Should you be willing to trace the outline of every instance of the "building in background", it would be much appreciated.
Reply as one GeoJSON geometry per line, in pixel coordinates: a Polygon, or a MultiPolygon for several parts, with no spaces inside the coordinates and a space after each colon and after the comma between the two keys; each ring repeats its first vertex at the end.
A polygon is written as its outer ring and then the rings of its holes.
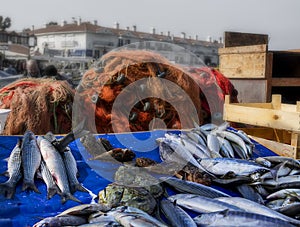
{"type": "MultiPolygon", "coordinates": [[[[121,30],[119,23],[115,23],[113,27],[107,27],[99,26],[97,21],[92,22],[82,22],[80,18],[79,18],[69,23],[63,21],[59,24],[55,23],[47,24],[42,28],[35,29],[31,34],[35,36],[37,41],[36,48],[44,55],[52,57],[58,56],[69,57],[92,58],[99,58],[106,53],[114,49],[128,44],[137,43],[141,43],[142,46],[144,41],[146,46],[140,48],[144,48],[162,51],[166,53],[174,51],[167,48],[171,45],[164,45],[164,42],[176,44],[192,52],[204,62],[208,66],[218,66],[218,49],[224,45],[216,41],[206,41],[198,40],[198,36],[194,37],[187,37],[185,33],[181,33],[181,37],[174,37],[169,31],[165,34],[161,33],[157,33],[155,28],[151,28],[149,33],[138,31],[136,25],[121,30]],[[146,42],[147,41],[156,41],[152,46],[151,42],[146,42]]],[[[179,56],[176,56],[175,63],[183,63],[184,59],[179,56]]]]}

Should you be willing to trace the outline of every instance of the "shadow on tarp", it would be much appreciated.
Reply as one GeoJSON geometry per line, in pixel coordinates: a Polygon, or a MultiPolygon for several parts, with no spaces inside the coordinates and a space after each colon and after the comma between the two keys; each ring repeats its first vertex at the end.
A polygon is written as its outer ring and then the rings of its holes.
{"type": "MultiPolygon", "coordinates": [[[[68,201],[64,204],[61,204],[59,195],[56,195],[49,200],[47,200],[47,196],[46,185],[42,180],[36,179],[35,182],[41,194],[33,192],[22,192],[21,189],[22,179],[17,186],[15,195],[13,199],[7,199],[2,195],[0,195],[0,226],[31,226],[45,217],[54,216],[69,208],[80,204],[73,201],[68,201]]],[[[81,144],[77,139],[77,143],[75,141],[70,144],[70,147],[77,162],[77,166],[79,171],[79,176],[78,180],[88,189],[97,195],[100,190],[107,186],[110,182],[109,180],[105,179],[87,165],[82,156],[76,143],[81,144]]],[[[166,131],[162,130],[157,130],[151,133],[147,132],[139,132],[128,134],[105,134],[97,135],[97,137],[107,138],[114,147],[124,148],[124,147],[117,138],[128,139],[130,143],[130,139],[134,138],[131,149],[134,151],[135,146],[139,151],[145,146],[153,146],[156,138],[163,137],[166,131]],[[147,144],[143,142],[147,140],[147,144]]],[[[7,159],[20,137],[16,136],[0,136],[0,173],[4,173],[7,169],[7,159]]],[[[263,156],[275,155],[274,153],[258,143],[255,143],[255,153],[254,157],[263,156]]],[[[136,152],[136,157],[148,157],[160,162],[158,148],[148,152],[136,152]]],[[[89,203],[94,202],[91,194],[77,191],[74,196],[84,203],[89,203]]],[[[8,178],[2,175],[0,177],[0,182],[5,182],[8,178]]],[[[180,131],[172,131],[172,133],[180,134],[180,131]]]]}

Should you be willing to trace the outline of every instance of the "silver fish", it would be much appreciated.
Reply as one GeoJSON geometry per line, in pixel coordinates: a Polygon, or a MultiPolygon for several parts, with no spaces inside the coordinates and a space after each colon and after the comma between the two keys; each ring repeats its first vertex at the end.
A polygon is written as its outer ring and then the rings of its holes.
{"type": "Polygon", "coordinates": [[[100,211],[96,213],[90,215],[88,219],[90,224],[95,224],[95,226],[102,226],[109,227],[107,226],[113,227],[113,226],[117,227],[122,226],[121,224],[117,222],[115,218],[111,215],[107,215],[106,213],[100,211]]]}
{"type": "Polygon", "coordinates": [[[278,191],[274,192],[273,193],[268,195],[266,198],[269,200],[277,199],[281,199],[285,198],[289,195],[291,194],[295,194],[300,197],[300,189],[298,188],[289,188],[287,189],[282,189],[278,191]]]}
{"type": "Polygon", "coordinates": [[[81,202],[73,196],[70,192],[69,184],[68,183],[68,179],[64,163],[62,158],[60,154],[50,142],[46,139],[42,138],[40,141],[40,147],[43,158],[45,161],[46,165],[48,168],[56,183],[61,191],[61,195],[62,199],[61,202],[64,203],[69,199],[74,200],[72,201],[81,202]]]}
{"type": "Polygon", "coordinates": [[[52,197],[56,194],[60,194],[60,190],[59,189],[55,183],[53,178],[48,168],[43,160],[42,159],[40,169],[42,177],[47,187],[47,199],[53,198],[52,197]]]}
{"type": "Polygon", "coordinates": [[[236,187],[237,189],[243,197],[243,198],[248,199],[260,204],[264,204],[264,200],[260,194],[256,189],[256,188],[247,184],[241,184],[236,187]]]}
{"type": "Polygon", "coordinates": [[[281,156],[267,156],[262,158],[266,159],[272,163],[281,163],[286,162],[286,164],[293,167],[300,168],[300,162],[297,160],[293,158],[281,156]]]}
{"type": "Polygon", "coordinates": [[[22,190],[23,191],[27,189],[31,189],[38,193],[40,193],[34,183],[34,177],[40,165],[41,161],[41,155],[40,150],[38,146],[36,138],[33,132],[27,130],[24,135],[24,136],[21,149],[22,149],[21,156],[22,160],[23,172],[23,178],[24,176],[22,190]]]}
{"type": "Polygon", "coordinates": [[[159,138],[156,140],[159,144],[159,153],[162,160],[168,162],[177,162],[183,165],[184,166],[189,162],[200,169],[203,169],[190,152],[187,151],[183,144],[180,143],[176,141],[165,138],[159,138]]]}
{"type": "Polygon", "coordinates": [[[264,227],[276,226],[278,227],[283,226],[288,227],[295,226],[293,225],[280,219],[278,219],[258,214],[251,213],[243,211],[222,210],[224,211],[205,213],[207,214],[202,214],[194,218],[194,219],[198,226],[234,226],[247,226],[251,227],[255,226],[264,227]]]}
{"type": "Polygon", "coordinates": [[[229,204],[234,205],[248,212],[253,213],[260,214],[266,216],[275,218],[279,219],[295,224],[300,224],[300,221],[289,217],[273,210],[265,206],[252,201],[244,198],[238,197],[229,197],[231,198],[225,197],[220,197],[215,199],[229,204]]]}
{"type": "Polygon", "coordinates": [[[230,142],[224,138],[218,137],[217,138],[219,141],[221,151],[220,154],[223,151],[225,153],[224,157],[233,158],[234,158],[234,151],[230,142]]]}
{"type": "Polygon", "coordinates": [[[65,165],[68,178],[69,182],[70,190],[72,194],[78,190],[83,192],[87,192],[87,191],[79,182],[77,178],[78,170],[76,161],[69,147],[66,147],[64,152],[62,154],[63,161],[65,165]]]}
{"type": "Polygon", "coordinates": [[[207,146],[209,150],[214,152],[219,153],[220,149],[220,144],[218,139],[217,136],[211,133],[209,135],[208,133],[207,140],[207,146]]]}
{"type": "Polygon", "coordinates": [[[139,209],[128,206],[120,206],[108,212],[107,214],[110,215],[114,216],[117,221],[122,225],[126,227],[137,227],[150,226],[165,227],[167,226],[156,219],[145,212],[139,209]]]}
{"type": "Polygon", "coordinates": [[[210,198],[202,196],[191,194],[177,194],[175,195],[169,196],[168,199],[172,202],[174,202],[180,206],[194,211],[195,212],[202,213],[206,213],[220,211],[227,209],[234,210],[242,210],[242,209],[236,206],[210,198]]]}
{"type": "Polygon", "coordinates": [[[88,223],[84,217],[69,215],[65,215],[63,216],[48,217],[34,224],[33,227],[58,226],[76,226],[88,223]]]}
{"type": "Polygon", "coordinates": [[[183,226],[190,227],[195,227],[197,226],[193,219],[192,219],[190,215],[181,208],[175,204],[170,202],[169,200],[162,200],[160,203],[160,207],[163,213],[171,224],[171,226],[176,227],[185,227],[183,226]]]}
{"type": "Polygon", "coordinates": [[[16,186],[18,182],[21,178],[22,177],[21,166],[21,146],[22,140],[19,140],[18,142],[13,149],[9,157],[8,162],[8,169],[9,179],[5,182],[1,184],[0,185],[0,192],[1,194],[5,194],[7,198],[11,199],[14,195],[16,186]]]}
{"type": "Polygon", "coordinates": [[[200,165],[205,168],[208,172],[212,173],[215,175],[220,175],[222,176],[228,173],[228,172],[232,172],[239,176],[243,175],[246,176],[256,172],[265,172],[270,171],[269,169],[258,164],[257,163],[246,160],[237,159],[231,158],[216,158],[214,159],[203,159],[199,161],[200,165]]]}
{"type": "Polygon", "coordinates": [[[104,204],[93,203],[95,204],[83,204],[72,207],[65,210],[61,213],[56,216],[60,216],[71,215],[78,216],[86,216],[100,211],[105,212],[109,211],[112,208],[104,204]]]}
{"type": "Polygon", "coordinates": [[[210,198],[222,197],[226,196],[230,197],[231,196],[223,192],[208,186],[207,186],[197,183],[189,181],[185,181],[174,177],[161,177],[160,180],[165,183],[166,183],[177,190],[178,191],[184,193],[189,193],[193,194],[200,195],[210,198]]]}
{"type": "Polygon", "coordinates": [[[280,189],[289,188],[300,187],[300,175],[293,175],[289,176],[279,177],[277,180],[271,179],[266,180],[262,182],[259,183],[265,187],[275,189],[280,189]]]}

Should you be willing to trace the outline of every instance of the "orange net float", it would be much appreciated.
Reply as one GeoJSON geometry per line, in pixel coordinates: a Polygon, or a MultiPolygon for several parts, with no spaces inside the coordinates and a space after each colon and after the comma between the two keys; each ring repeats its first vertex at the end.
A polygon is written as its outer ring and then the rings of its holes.
{"type": "MultiPolygon", "coordinates": [[[[84,107],[79,109],[79,115],[85,116],[87,108],[93,111],[88,120],[87,124],[92,132],[97,133],[111,133],[133,131],[146,131],[151,130],[150,123],[155,119],[159,119],[164,122],[165,126],[170,129],[180,129],[183,127],[180,117],[180,113],[187,121],[186,125],[192,127],[195,121],[202,123],[200,91],[199,87],[193,79],[178,66],[170,62],[165,58],[155,52],[140,50],[122,50],[117,52],[110,52],[105,55],[95,64],[95,68],[89,69],[83,76],[76,94],[79,102],[82,102],[84,107]],[[115,112],[114,105],[118,97],[122,97],[122,106],[115,112]],[[151,89],[151,95],[145,97],[146,92],[143,91],[143,86],[151,89]],[[190,113],[196,109],[197,119],[188,118],[190,113]],[[188,99],[192,101],[193,106],[189,108],[186,104],[188,99]],[[145,84],[138,84],[142,79],[145,84]],[[170,87],[167,81],[174,85],[170,87]],[[183,91],[184,95],[177,90],[183,91]],[[168,96],[168,100],[163,99],[168,96]]],[[[77,116],[79,122],[83,118],[77,116]]]]}
{"type": "Polygon", "coordinates": [[[18,135],[23,134],[27,129],[32,131],[36,134],[45,134],[50,131],[56,134],[64,134],[70,132],[72,127],[72,105],[75,92],[69,84],[65,81],[60,81],[51,79],[35,78],[29,78],[27,79],[20,79],[4,87],[0,91],[0,108],[11,109],[11,111],[8,116],[6,122],[3,132],[4,135],[18,135]]]}

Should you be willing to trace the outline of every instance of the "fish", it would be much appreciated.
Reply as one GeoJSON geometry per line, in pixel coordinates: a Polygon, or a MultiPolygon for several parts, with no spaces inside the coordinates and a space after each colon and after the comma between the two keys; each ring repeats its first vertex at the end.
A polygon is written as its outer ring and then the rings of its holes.
{"type": "Polygon", "coordinates": [[[180,207],[173,203],[168,200],[162,200],[160,203],[160,207],[163,213],[173,227],[194,227],[198,226],[196,224],[189,214],[180,207]]]}
{"type": "Polygon", "coordinates": [[[241,184],[236,187],[239,192],[243,197],[243,198],[248,199],[260,204],[264,204],[265,203],[264,200],[260,194],[254,187],[247,184],[241,184]]]}
{"type": "Polygon", "coordinates": [[[220,144],[217,136],[211,133],[207,135],[207,146],[210,151],[214,152],[219,153],[220,149],[220,144]]]}
{"type": "Polygon", "coordinates": [[[212,198],[210,198],[203,196],[191,194],[174,194],[176,195],[169,196],[167,199],[173,202],[182,207],[193,211],[199,213],[208,213],[212,212],[221,211],[226,209],[235,210],[239,210],[239,211],[244,210],[234,205],[229,204],[212,198]]]}
{"type": "Polygon", "coordinates": [[[87,216],[100,211],[105,212],[111,210],[111,207],[104,204],[95,203],[93,204],[82,204],[69,208],[65,210],[61,213],[56,216],[60,216],[73,215],[76,216],[87,216]]]}
{"type": "Polygon", "coordinates": [[[49,217],[45,218],[38,222],[33,225],[33,227],[58,226],[77,226],[82,225],[87,223],[86,218],[78,216],[69,215],[65,215],[63,216],[59,216],[49,217]]]}
{"type": "Polygon", "coordinates": [[[213,173],[211,174],[222,176],[228,173],[229,172],[233,172],[235,175],[240,176],[242,175],[247,176],[253,173],[258,172],[266,172],[271,170],[254,162],[252,162],[247,160],[243,160],[235,158],[210,158],[212,159],[206,158],[208,159],[203,159],[199,160],[200,165],[208,172],[213,173]]]}
{"type": "Polygon", "coordinates": [[[70,190],[71,194],[72,193],[76,192],[78,190],[84,192],[88,192],[79,182],[77,178],[78,171],[76,161],[69,147],[66,147],[64,152],[62,154],[63,161],[65,166],[68,178],[70,190]]]}
{"type": "MultiPolygon", "coordinates": [[[[300,212],[300,202],[298,202],[294,201],[294,202],[289,203],[275,209],[277,211],[280,213],[281,213],[288,216],[295,216],[299,214],[300,212]]],[[[299,225],[300,221],[299,221],[295,219],[293,220],[298,221],[298,223],[294,223],[299,225]]],[[[292,223],[294,224],[293,221],[292,223]]]]}
{"type": "Polygon", "coordinates": [[[68,177],[67,175],[65,166],[61,155],[56,149],[47,139],[41,138],[40,141],[40,148],[42,156],[45,161],[46,165],[48,168],[55,181],[61,192],[61,201],[63,205],[67,200],[72,200],[80,203],[80,201],[71,194],[68,181],[68,177]]]}
{"type": "Polygon", "coordinates": [[[240,146],[245,154],[246,154],[247,158],[251,158],[248,156],[248,152],[245,141],[240,137],[234,133],[227,131],[216,131],[216,135],[220,136],[221,138],[225,138],[230,141],[234,143],[235,143],[240,146]]]}
{"type": "Polygon", "coordinates": [[[285,161],[286,165],[297,168],[299,169],[300,167],[300,162],[297,160],[293,158],[281,156],[266,156],[262,158],[264,158],[264,159],[269,161],[274,164],[275,163],[284,163],[285,161]]]}
{"type": "Polygon", "coordinates": [[[61,193],[59,189],[54,181],[54,180],[49,170],[44,161],[44,160],[41,161],[40,170],[41,174],[44,181],[47,187],[47,199],[51,199],[55,194],[59,194],[60,195],[61,193]]]}
{"type": "Polygon", "coordinates": [[[126,227],[138,227],[147,226],[166,227],[168,226],[164,224],[158,220],[140,209],[128,206],[122,206],[115,208],[110,211],[107,212],[108,215],[110,215],[114,216],[117,221],[122,225],[126,227]]]}
{"type": "Polygon", "coordinates": [[[289,176],[279,177],[277,180],[273,179],[268,179],[261,182],[254,182],[254,184],[257,183],[262,185],[265,187],[275,190],[280,190],[280,189],[300,187],[300,175],[287,175],[289,176]]]}
{"type": "Polygon", "coordinates": [[[7,173],[8,171],[9,179],[5,182],[0,184],[0,193],[6,195],[6,198],[10,199],[13,198],[14,194],[15,194],[16,186],[18,182],[22,177],[21,164],[21,147],[22,141],[20,138],[17,143],[11,152],[11,153],[8,160],[8,168],[7,173]]]}
{"type": "Polygon", "coordinates": [[[247,226],[251,227],[255,226],[264,227],[268,227],[272,226],[273,227],[278,226],[278,227],[282,226],[289,227],[296,226],[280,219],[270,217],[259,214],[250,213],[245,211],[227,210],[223,210],[218,212],[205,213],[195,217],[194,220],[198,226],[247,226]]]}
{"type": "Polygon", "coordinates": [[[112,226],[110,227],[114,226],[117,227],[122,226],[121,224],[117,222],[115,218],[111,215],[107,215],[107,214],[101,211],[99,211],[99,212],[91,214],[88,218],[89,224],[95,224],[95,226],[107,226],[105,227],[112,226]]]}
{"type": "Polygon", "coordinates": [[[273,210],[265,206],[252,201],[244,198],[238,197],[229,197],[231,198],[225,197],[220,197],[215,199],[238,207],[245,210],[247,212],[259,214],[266,216],[275,218],[283,220],[290,223],[300,225],[300,221],[287,216],[273,210]]]}
{"type": "Polygon", "coordinates": [[[219,141],[221,151],[220,152],[220,153],[224,152],[223,157],[234,158],[235,154],[234,156],[234,151],[232,146],[230,142],[224,138],[218,137],[217,138],[219,141]]]}
{"type": "Polygon", "coordinates": [[[162,160],[166,162],[176,162],[182,165],[182,167],[186,165],[189,162],[195,166],[201,169],[203,169],[193,156],[183,148],[183,145],[179,143],[173,142],[171,140],[164,138],[159,138],[155,140],[158,142],[159,146],[159,153],[161,160],[162,160]]]}
{"type": "Polygon", "coordinates": [[[22,144],[21,149],[22,150],[21,155],[23,170],[23,182],[22,191],[24,191],[27,189],[31,189],[37,193],[40,193],[34,182],[34,177],[40,165],[42,159],[40,150],[38,146],[36,137],[32,131],[28,130],[27,130],[24,135],[22,144]]]}
{"type": "Polygon", "coordinates": [[[209,198],[224,197],[229,197],[231,196],[223,192],[208,186],[194,182],[182,180],[174,177],[160,177],[159,179],[164,183],[168,184],[176,190],[183,193],[189,193],[204,196],[209,198]]]}
{"type": "Polygon", "coordinates": [[[278,191],[272,193],[267,196],[266,199],[270,200],[277,199],[281,199],[285,198],[289,195],[291,194],[295,194],[299,196],[300,196],[300,189],[298,188],[289,188],[287,189],[282,189],[278,191]]]}

